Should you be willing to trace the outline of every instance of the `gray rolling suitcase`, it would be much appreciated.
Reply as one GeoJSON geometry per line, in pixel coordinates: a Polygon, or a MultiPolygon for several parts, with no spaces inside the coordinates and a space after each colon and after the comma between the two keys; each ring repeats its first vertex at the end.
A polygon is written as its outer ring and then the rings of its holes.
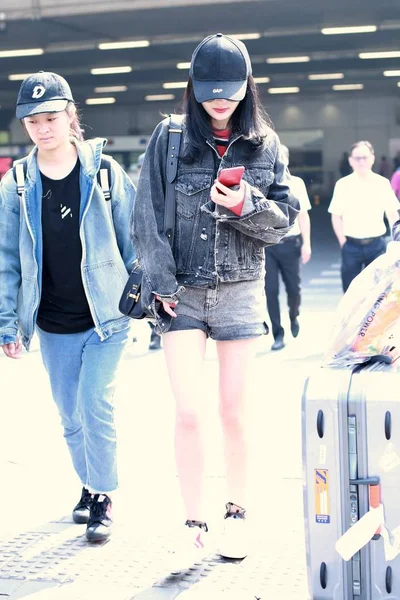
{"type": "Polygon", "coordinates": [[[400,526],[400,372],[396,370],[395,365],[378,364],[350,369],[321,368],[309,377],[305,385],[302,403],[304,508],[309,592],[311,600],[400,600],[400,554],[387,562],[384,550],[384,541],[378,531],[365,546],[348,561],[343,560],[334,547],[338,539],[380,500],[384,507],[385,527],[391,532],[400,526]]]}

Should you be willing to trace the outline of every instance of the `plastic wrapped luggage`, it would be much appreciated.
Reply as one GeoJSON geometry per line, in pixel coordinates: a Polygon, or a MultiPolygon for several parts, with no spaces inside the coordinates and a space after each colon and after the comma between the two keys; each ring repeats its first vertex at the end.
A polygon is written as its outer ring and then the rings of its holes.
{"type": "Polygon", "coordinates": [[[346,369],[321,368],[309,377],[305,385],[302,403],[304,507],[309,590],[311,600],[400,600],[400,372],[395,364],[362,365],[346,369]]]}

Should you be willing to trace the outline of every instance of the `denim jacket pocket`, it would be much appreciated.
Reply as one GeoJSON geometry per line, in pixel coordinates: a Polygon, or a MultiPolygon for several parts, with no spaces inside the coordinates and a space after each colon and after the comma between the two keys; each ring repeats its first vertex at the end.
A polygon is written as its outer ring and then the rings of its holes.
{"type": "Polygon", "coordinates": [[[182,217],[188,219],[193,219],[200,206],[199,200],[201,196],[202,204],[204,200],[205,190],[209,190],[211,186],[211,177],[209,174],[199,173],[183,173],[178,175],[178,179],[175,187],[176,191],[177,209],[177,214],[182,217]]]}
{"type": "Polygon", "coordinates": [[[244,180],[248,182],[252,186],[259,190],[266,196],[269,188],[274,179],[274,174],[272,169],[267,167],[263,168],[259,167],[247,167],[243,176],[244,180]]]}

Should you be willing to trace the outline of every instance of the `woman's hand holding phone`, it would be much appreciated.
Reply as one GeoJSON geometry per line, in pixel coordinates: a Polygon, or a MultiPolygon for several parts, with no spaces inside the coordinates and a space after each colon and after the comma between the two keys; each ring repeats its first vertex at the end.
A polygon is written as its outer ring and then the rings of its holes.
{"type": "Polygon", "coordinates": [[[230,209],[241,203],[244,197],[245,189],[245,185],[242,180],[242,176],[245,170],[243,166],[239,166],[221,170],[211,189],[211,199],[214,203],[230,209]]]}
{"type": "Polygon", "coordinates": [[[215,180],[214,184],[211,189],[210,193],[211,199],[214,203],[227,208],[232,208],[236,206],[242,202],[245,192],[245,185],[243,181],[241,181],[239,186],[234,186],[238,189],[234,189],[226,186],[217,180],[215,180]]]}

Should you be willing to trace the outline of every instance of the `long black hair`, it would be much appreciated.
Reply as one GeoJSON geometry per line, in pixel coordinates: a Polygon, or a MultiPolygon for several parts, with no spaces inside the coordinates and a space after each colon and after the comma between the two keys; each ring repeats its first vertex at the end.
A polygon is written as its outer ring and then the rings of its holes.
{"type": "MultiPolygon", "coordinates": [[[[260,151],[263,147],[270,127],[272,127],[272,122],[262,106],[253,76],[249,75],[245,98],[238,105],[231,118],[232,133],[240,132],[246,140],[250,141],[250,151],[260,151]]],[[[188,143],[182,158],[187,161],[194,161],[204,150],[206,140],[212,140],[212,130],[211,119],[201,104],[196,101],[193,86],[192,79],[189,78],[181,106],[181,112],[187,116],[185,120],[188,139],[188,143]]]]}

